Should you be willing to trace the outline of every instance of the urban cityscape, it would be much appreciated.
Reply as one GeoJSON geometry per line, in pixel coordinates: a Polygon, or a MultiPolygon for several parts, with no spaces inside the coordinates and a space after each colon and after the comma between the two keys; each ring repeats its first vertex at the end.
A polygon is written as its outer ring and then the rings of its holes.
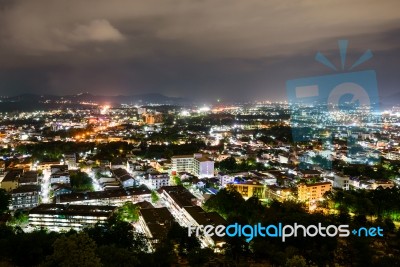
{"type": "Polygon", "coordinates": [[[234,260],[235,255],[245,261],[284,264],[285,258],[296,262],[302,259],[318,264],[333,262],[346,266],[348,257],[342,254],[353,253],[352,260],[359,256],[361,262],[366,256],[359,249],[367,249],[372,261],[383,257],[379,253],[396,255],[399,243],[397,231],[400,214],[398,202],[400,195],[399,110],[395,108],[380,113],[381,120],[366,128],[352,122],[348,126],[348,118],[338,119],[328,128],[320,129],[304,107],[293,113],[307,113],[310,120],[301,125],[310,140],[293,142],[290,116],[291,112],[287,102],[264,102],[229,105],[217,103],[212,106],[182,106],[151,103],[142,106],[125,104],[117,106],[95,104],[83,105],[79,108],[51,109],[45,111],[1,112],[1,177],[3,221],[10,227],[16,227],[29,235],[43,230],[48,236],[52,231],[60,235],[86,232],[90,238],[97,231],[116,231],[107,228],[111,222],[118,228],[118,221],[130,229],[120,229],[125,238],[140,239],[141,248],[130,256],[140,262],[139,254],[158,255],[170,241],[177,246],[170,253],[176,252],[177,259],[168,253],[168,260],[186,264],[223,264],[234,260]],[[277,219],[290,222],[295,219],[362,225],[380,225],[386,236],[359,240],[336,239],[327,241],[289,239],[280,259],[273,249],[267,250],[262,246],[280,246],[266,240],[255,240],[251,242],[199,235],[194,239],[186,235],[189,227],[204,225],[222,225],[243,220],[251,224],[259,222],[273,222],[277,219]],[[314,251],[304,250],[304,242],[319,246],[320,256],[314,251]],[[361,242],[365,247],[349,247],[352,242],[361,242]],[[332,142],[326,142],[328,134],[332,142]]]}
{"type": "Polygon", "coordinates": [[[400,78],[398,74],[400,53],[398,1],[292,1],[188,1],[174,0],[134,1],[49,1],[0,1],[0,58],[2,62],[0,69],[0,266],[79,266],[84,267],[113,266],[274,266],[298,267],[319,266],[400,266],[400,78]]]}

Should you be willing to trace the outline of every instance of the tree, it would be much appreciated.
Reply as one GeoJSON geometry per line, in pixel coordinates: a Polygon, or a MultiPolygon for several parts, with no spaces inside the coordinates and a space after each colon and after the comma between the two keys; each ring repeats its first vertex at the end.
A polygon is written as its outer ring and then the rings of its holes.
{"type": "Polygon", "coordinates": [[[136,205],[129,201],[126,201],[122,206],[117,209],[116,214],[117,218],[120,220],[127,222],[134,222],[138,221],[139,217],[139,211],[140,209],[138,205],[136,205]]]}
{"type": "Polygon", "coordinates": [[[305,258],[299,255],[296,255],[289,259],[287,259],[285,266],[288,267],[306,267],[308,266],[306,262],[305,258]]]}
{"type": "Polygon", "coordinates": [[[180,178],[178,178],[180,177],[175,175],[171,177],[171,183],[174,185],[182,185],[182,182],[180,178]]]}
{"type": "Polygon", "coordinates": [[[132,224],[124,221],[119,220],[115,217],[109,219],[104,225],[98,224],[93,227],[82,230],[87,233],[97,244],[99,246],[108,246],[113,245],[117,247],[125,248],[134,250],[139,252],[148,250],[148,248],[143,235],[138,233],[134,231],[132,224]]]}
{"type": "Polygon", "coordinates": [[[177,247],[179,254],[187,254],[196,249],[200,249],[200,244],[198,240],[194,235],[188,236],[188,232],[187,228],[181,226],[177,223],[173,223],[167,235],[167,240],[171,242],[177,247]]]}
{"type": "Polygon", "coordinates": [[[233,171],[237,170],[238,166],[234,157],[230,157],[223,160],[218,164],[218,168],[223,171],[233,171]]]}
{"type": "Polygon", "coordinates": [[[10,202],[10,196],[4,189],[0,189],[0,214],[2,214],[7,211],[8,211],[10,202]]]}
{"type": "Polygon", "coordinates": [[[243,198],[239,192],[232,188],[227,188],[229,189],[223,188],[225,189],[220,190],[217,194],[212,196],[205,202],[204,207],[207,211],[216,211],[222,216],[226,218],[231,215],[237,212],[237,207],[239,207],[245,202],[243,198]]]}
{"type": "Polygon", "coordinates": [[[71,174],[70,177],[71,187],[76,190],[79,191],[93,191],[93,186],[91,178],[87,175],[87,173],[79,171],[79,172],[71,174]]]}
{"type": "Polygon", "coordinates": [[[151,193],[151,199],[153,203],[157,203],[159,201],[159,197],[156,191],[153,190],[151,193]]]}
{"type": "Polygon", "coordinates": [[[17,225],[19,226],[28,224],[29,218],[28,212],[26,212],[22,210],[16,210],[14,213],[13,217],[9,220],[8,224],[11,225],[17,225]]]}
{"type": "Polygon", "coordinates": [[[63,236],[55,241],[53,245],[54,249],[54,253],[46,259],[44,266],[53,266],[70,267],[74,266],[87,267],[93,267],[102,266],[99,258],[96,253],[97,246],[95,242],[84,232],[80,232],[69,236],[63,236]]]}
{"type": "Polygon", "coordinates": [[[137,256],[131,250],[124,248],[117,247],[113,245],[107,245],[105,246],[101,246],[98,250],[98,254],[101,259],[102,264],[105,266],[113,267],[113,266],[117,267],[118,266],[138,266],[139,264],[139,260],[137,256]]]}

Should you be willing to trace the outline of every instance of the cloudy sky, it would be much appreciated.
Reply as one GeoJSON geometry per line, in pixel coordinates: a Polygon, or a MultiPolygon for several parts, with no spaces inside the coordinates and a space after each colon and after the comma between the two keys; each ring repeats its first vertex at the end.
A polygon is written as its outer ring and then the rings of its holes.
{"type": "Polygon", "coordinates": [[[0,0],[0,95],[16,95],[21,93],[64,94],[87,92],[106,95],[156,93],[202,100],[222,99],[227,101],[249,99],[285,99],[285,80],[296,78],[326,74],[334,72],[314,60],[315,53],[321,51],[335,64],[341,64],[336,41],[340,39],[349,39],[348,60],[350,66],[367,48],[372,50],[374,58],[356,69],[376,69],[381,95],[390,95],[400,90],[400,1],[396,0],[176,0],[148,0],[144,1],[122,0],[12,0],[0,0]]]}

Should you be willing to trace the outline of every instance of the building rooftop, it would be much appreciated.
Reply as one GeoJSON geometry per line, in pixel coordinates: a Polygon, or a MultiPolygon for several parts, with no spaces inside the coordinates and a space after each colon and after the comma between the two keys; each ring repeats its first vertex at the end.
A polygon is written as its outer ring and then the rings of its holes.
{"type": "Polygon", "coordinates": [[[63,194],[56,198],[57,203],[62,203],[77,202],[87,200],[97,200],[117,198],[121,198],[134,195],[151,194],[151,191],[147,187],[142,185],[142,186],[135,188],[131,188],[126,190],[122,189],[109,190],[105,191],[100,191],[80,193],[63,194]]]}
{"type": "Polygon", "coordinates": [[[113,170],[113,174],[120,180],[123,182],[124,181],[131,180],[129,179],[134,179],[126,170],[122,168],[118,168],[118,169],[113,170]]]}
{"type": "Polygon", "coordinates": [[[205,212],[201,207],[197,206],[194,206],[190,207],[184,207],[184,208],[192,217],[199,225],[226,225],[226,220],[217,213],[215,212],[205,212]]]}
{"type": "Polygon", "coordinates": [[[30,210],[29,214],[40,214],[59,215],[82,216],[93,216],[102,217],[106,216],[107,217],[111,215],[111,214],[116,208],[115,206],[111,206],[89,205],[73,205],[51,204],[42,204],[30,210]]]}
{"type": "Polygon", "coordinates": [[[194,158],[194,156],[192,155],[176,155],[171,157],[173,158],[171,159],[184,158],[194,158]]]}
{"type": "Polygon", "coordinates": [[[20,177],[19,182],[22,183],[37,183],[38,181],[38,173],[35,171],[27,171],[20,177]]]}
{"type": "Polygon", "coordinates": [[[40,192],[40,188],[41,189],[39,185],[22,185],[17,188],[12,190],[11,194],[16,194],[32,192],[40,192]]]}
{"type": "Polygon", "coordinates": [[[9,171],[8,171],[3,180],[1,181],[4,182],[9,182],[16,181],[19,177],[20,176],[23,174],[23,169],[14,169],[9,171]]]}
{"type": "Polygon", "coordinates": [[[195,159],[200,162],[202,162],[213,161],[211,159],[205,156],[201,156],[203,157],[195,158],[195,159]]]}
{"type": "Polygon", "coordinates": [[[188,206],[192,206],[195,204],[193,203],[196,199],[197,198],[184,187],[181,185],[177,185],[179,186],[165,186],[160,188],[158,192],[162,192],[164,191],[175,201],[178,206],[183,207],[188,206]]]}
{"type": "Polygon", "coordinates": [[[159,239],[165,237],[167,234],[171,225],[174,220],[173,216],[172,215],[166,207],[162,207],[164,208],[156,208],[142,209],[139,211],[141,216],[149,229],[151,233],[152,237],[159,239]]]}
{"type": "Polygon", "coordinates": [[[303,185],[309,187],[319,186],[324,185],[332,185],[331,182],[327,181],[328,182],[322,182],[307,184],[303,183],[298,185],[303,185]]]}

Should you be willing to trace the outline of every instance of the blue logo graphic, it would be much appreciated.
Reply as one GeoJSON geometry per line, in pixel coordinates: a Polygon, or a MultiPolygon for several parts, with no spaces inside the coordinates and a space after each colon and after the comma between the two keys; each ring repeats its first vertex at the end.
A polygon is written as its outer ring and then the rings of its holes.
{"type": "MultiPolygon", "coordinates": [[[[345,72],[348,41],[340,40],[339,45],[341,64],[341,73],[290,80],[286,83],[287,94],[290,106],[292,134],[295,142],[318,141],[322,144],[320,151],[325,151],[319,155],[326,159],[322,162],[313,162],[326,169],[331,169],[331,161],[334,156],[332,145],[332,138],[343,138],[347,140],[348,160],[353,163],[366,164],[377,161],[378,157],[358,141],[360,136],[367,136],[376,131],[380,121],[378,90],[375,71],[370,70],[351,72],[345,72]]],[[[317,61],[335,71],[339,69],[318,51],[315,57],[317,61]]],[[[369,49],[348,69],[351,70],[368,60],[372,57],[372,53],[369,49]]]]}

